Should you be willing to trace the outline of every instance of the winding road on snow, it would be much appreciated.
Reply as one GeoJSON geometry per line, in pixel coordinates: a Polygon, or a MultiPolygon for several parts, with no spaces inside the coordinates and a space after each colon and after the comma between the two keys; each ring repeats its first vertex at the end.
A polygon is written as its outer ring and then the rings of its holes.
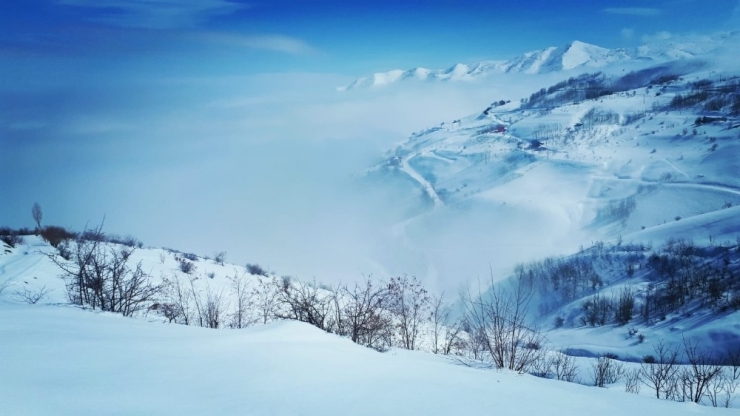
{"type": "Polygon", "coordinates": [[[426,194],[431,198],[434,204],[434,208],[440,208],[444,206],[443,202],[430,182],[429,182],[420,174],[411,167],[408,162],[412,158],[417,156],[415,155],[403,158],[400,164],[400,169],[421,185],[426,194]]]}

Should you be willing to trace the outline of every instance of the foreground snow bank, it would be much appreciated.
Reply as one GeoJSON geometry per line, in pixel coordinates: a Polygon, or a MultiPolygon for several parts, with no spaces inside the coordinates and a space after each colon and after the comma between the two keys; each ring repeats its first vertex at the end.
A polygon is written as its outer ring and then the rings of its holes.
{"type": "Polygon", "coordinates": [[[175,325],[163,325],[67,307],[0,304],[0,400],[3,415],[85,415],[89,414],[208,415],[455,415],[466,414],[597,415],[601,416],[635,414],[667,415],[724,413],[721,409],[656,400],[615,391],[503,372],[475,369],[454,364],[441,357],[405,351],[393,351],[383,354],[356,345],[345,339],[326,334],[306,324],[283,322],[247,330],[219,331],[175,325]]]}

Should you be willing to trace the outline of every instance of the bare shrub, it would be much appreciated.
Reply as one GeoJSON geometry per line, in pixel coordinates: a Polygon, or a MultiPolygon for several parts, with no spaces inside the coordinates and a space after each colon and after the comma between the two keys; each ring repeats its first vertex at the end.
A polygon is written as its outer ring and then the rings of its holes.
{"type": "Polygon", "coordinates": [[[187,275],[182,280],[176,273],[170,278],[164,277],[164,293],[167,300],[162,307],[161,313],[171,321],[188,325],[195,325],[203,327],[216,329],[223,326],[227,308],[228,308],[222,291],[214,291],[207,283],[204,289],[195,283],[201,279],[193,274],[187,275]]]}
{"type": "Polygon", "coordinates": [[[0,295],[9,287],[12,282],[13,279],[11,278],[7,278],[7,279],[0,281],[0,295]]]}
{"type": "Polygon", "coordinates": [[[264,325],[274,318],[277,313],[278,301],[279,285],[275,284],[275,279],[273,278],[262,276],[257,276],[257,287],[253,289],[253,297],[255,300],[260,321],[261,320],[264,325]]]}
{"type": "Polygon", "coordinates": [[[267,277],[268,275],[267,271],[262,268],[259,264],[249,264],[249,262],[246,266],[247,272],[252,275],[263,276],[267,277]]]}
{"type": "Polygon", "coordinates": [[[598,387],[604,387],[608,384],[613,384],[620,380],[624,375],[624,365],[615,360],[602,355],[596,362],[591,364],[591,372],[594,381],[594,385],[598,387]]]}
{"type": "Polygon", "coordinates": [[[203,299],[196,297],[196,304],[198,308],[200,325],[208,328],[217,329],[221,327],[225,316],[225,312],[228,307],[224,300],[224,296],[222,291],[217,292],[211,289],[210,286],[206,285],[205,296],[203,299]]]}
{"type": "Polygon", "coordinates": [[[135,248],[119,248],[103,245],[102,225],[92,230],[87,230],[82,234],[92,238],[78,238],[71,249],[70,260],[61,259],[54,254],[47,255],[63,272],[61,277],[65,280],[68,297],[72,303],[121,314],[129,316],[148,306],[160,292],[161,286],[152,284],[144,271],[140,262],[132,268],[128,263],[135,248]]]}
{"type": "Polygon", "coordinates": [[[625,385],[625,392],[639,394],[640,390],[640,387],[642,383],[641,378],[641,373],[640,369],[632,369],[628,370],[624,373],[625,385]]]}
{"type": "Polygon", "coordinates": [[[0,234],[0,241],[4,242],[8,246],[11,248],[15,248],[18,245],[24,244],[24,238],[16,232],[11,232],[0,234]]]}
{"type": "Polygon", "coordinates": [[[149,311],[153,311],[165,317],[168,321],[168,323],[176,322],[181,315],[182,311],[173,303],[154,303],[149,307],[149,311]]]}
{"type": "Polygon", "coordinates": [[[279,281],[274,281],[278,285],[276,300],[279,307],[276,310],[275,316],[280,319],[290,319],[308,323],[328,332],[333,332],[335,323],[333,320],[334,312],[331,308],[335,305],[332,298],[334,295],[332,292],[324,291],[318,288],[316,284],[311,285],[307,284],[294,283],[289,277],[285,277],[279,281]]]}
{"type": "Polygon", "coordinates": [[[679,375],[681,386],[682,399],[699,403],[707,392],[709,387],[715,378],[721,375],[722,369],[718,359],[711,354],[698,349],[698,341],[693,343],[685,339],[683,340],[684,354],[689,365],[681,368],[679,375]]]}
{"type": "Polygon", "coordinates": [[[193,275],[197,269],[194,263],[185,259],[181,259],[179,262],[179,267],[180,271],[188,275],[193,275]]]}
{"type": "Polygon", "coordinates": [[[44,286],[36,290],[30,290],[26,288],[19,289],[14,292],[14,297],[18,300],[30,304],[36,304],[48,295],[52,291],[44,286]]]}
{"type": "Polygon", "coordinates": [[[214,254],[213,259],[214,263],[223,266],[225,261],[226,253],[225,251],[221,251],[214,254]]]}
{"type": "Polygon", "coordinates": [[[538,357],[530,366],[529,373],[537,377],[546,378],[551,378],[553,375],[553,357],[549,354],[545,352],[538,357]]]}
{"type": "Polygon", "coordinates": [[[641,382],[655,391],[656,398],[661,398],[661,392],[667,399],[672,393],[672,382],[676,380],[676,376],[679,369],[677,365],[678,355],[678,350],[668,346],[661,340],[653,348],[656,355],[651,360],[647,360],[640,366],[640,378],[641,382]]]}
{"type": "Polygon", "coordinates": [[[192,253],[182,253],[182,257],[190,261],[192,261],[194,262],[199,260],[198,256],[192,253]]]}
{"type": "Polygon", "coordinates": [[[552,375],[558,380],[570,382],[577,382],[578,368],[575,358],[562,352],[558,352],[552,358],[552,375]]]}
{"type": "Polygon", "coordinates": [[[40,230],[41,237],[51,245],[56,248],[60,244],[65,241],[76,239],[78,237],[76,233],[71,232],[62,227],[56,226],[47,226],[40,230]]]}
{"type": "Polygon", "coordinates": [[[168,303],[162,304],[160,311],[169,321],[170,323],[174,322],[189,325],[191,324],[193,307],[191,298],[192,298],[191,292],[193,275],[186,275],[189,282],[183,282],[177,274],[173,273],[172,277],[163,277],[164,293],[168,303]]]}

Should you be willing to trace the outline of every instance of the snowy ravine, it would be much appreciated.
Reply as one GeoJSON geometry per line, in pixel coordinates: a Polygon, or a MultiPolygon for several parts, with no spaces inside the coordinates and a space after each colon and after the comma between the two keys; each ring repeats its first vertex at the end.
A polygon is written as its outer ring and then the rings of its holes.
{"type": "Polygon", "coordinates": [[[398,350],[379,353],[302,323],[282,322],[246,330],[216,330],[148,322],[61,306],[25,306],[0,303],[0,413],[10,416],[55,415],[323,415],[450,415],[473,414],[531,415],[593,415],[606,416],[648,414],[655,416],[730,414],[727,410],[667,401],[624,393],[621,389],[602,389],[507,372],[466,367],[441,356],[398,350]]]}

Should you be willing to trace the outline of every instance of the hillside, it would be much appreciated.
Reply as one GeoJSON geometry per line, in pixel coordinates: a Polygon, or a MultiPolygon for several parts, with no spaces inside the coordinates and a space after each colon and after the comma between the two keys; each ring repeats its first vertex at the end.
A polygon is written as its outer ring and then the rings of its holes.
{"type": "MultiPolygon", "coordinates": [[[[415,182],[432,209],[401,224],[395,230],[398,239],[426,262],[428,276],[481,275],[489,267],[479,259],[492,263],[496,276],[511,272],[515,264],[550,255],[566,255],[595,241],[621,238],[626,242],[662,243],[671,237],[691,239],[698,243],[735,241],[740,225],[736,212],[740,199],[740,117],[739,70],[707,60],[679,60],[613,76],[599,72],[572,77],[523,97],[501,97],[479,113],[420,131],[386,154],[386,160],[368,170],[367,177],[379,183],[393,177],[405,177],[415,182]],[[454,250],[455,258],[445,256],[454,250]]],[[[449,279],[446,288],[455,289],[449,279]]]]}

